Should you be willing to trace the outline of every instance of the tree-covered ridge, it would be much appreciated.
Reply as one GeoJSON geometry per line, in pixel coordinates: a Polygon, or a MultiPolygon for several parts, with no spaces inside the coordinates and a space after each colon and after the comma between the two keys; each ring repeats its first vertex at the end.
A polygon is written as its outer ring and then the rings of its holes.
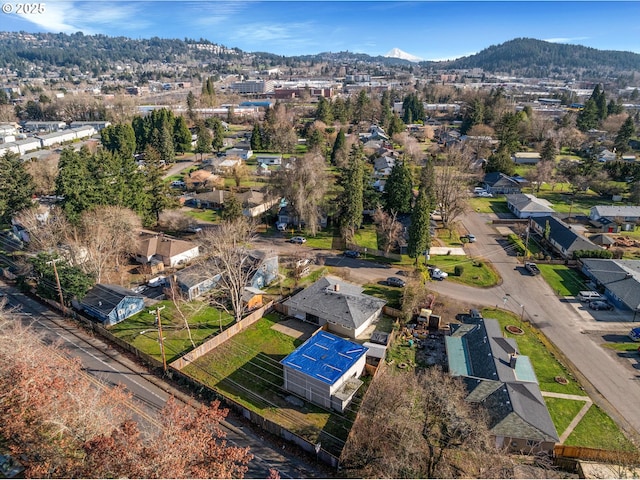
{"type": "MultiPolygon", "coordinates": [[[[85,35],[80,32],[71,35],[60,33],[44,33],[26,34],[22,32],[14,34],[0,32],[0,67],[18,66],[25,62],[32,62],[42,66],[53,66],[70,68],[77,67],[83,70],[89,70],[94,67],[117,62],[134,62],[143,64],[149,62],[170,62],[210,58],[218,55],[210,51],[193,48],[196,44],[211,44],[204,40],[192,40],[164,39],[156,37],[148,39],[133,39],[125,37],[112,37],[104,35],[85,35]]],[[[229,49],[220,46],[225,53],[220,55],[229,55],[229,49]]],[[[239,50],[232,51],[240,54],[239,50]]]]}
{"type": "Polygon", "coordinates": [[[554,73],[559,73],[563,70],[586,70],[605,73],[616,71],[630,71],[640,69],[640,54],[630,52],[598,50],[593,48],[577,45],[553,43],[527,38],[519,38],[486,48],[477,54],[465,57],[446,63],[448,68],[457,69],[480,68],[486,71],[528,74],[535,76],[549,76],[554,73]]]}

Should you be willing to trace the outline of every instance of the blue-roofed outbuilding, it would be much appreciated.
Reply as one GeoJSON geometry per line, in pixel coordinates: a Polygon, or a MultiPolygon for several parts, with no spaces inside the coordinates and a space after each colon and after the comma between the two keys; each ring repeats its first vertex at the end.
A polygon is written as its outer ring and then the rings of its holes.
{"type": "Polygon", "coordinates": [[[320,331],[280,362],[284,369],[284,386],[286,390],[299,395],[309,401],[327,408],[332,408],[341,412],[345,409],[362,383],[358,378],[362,373],[365,367],[367,348],[354,342],[347,340],[325,331],[320,331]]]}

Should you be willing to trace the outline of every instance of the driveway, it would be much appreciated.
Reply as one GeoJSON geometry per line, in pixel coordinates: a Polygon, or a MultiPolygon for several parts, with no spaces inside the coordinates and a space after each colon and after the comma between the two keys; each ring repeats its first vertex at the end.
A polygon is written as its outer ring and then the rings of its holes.
{"type": "Polygon", "coordinates": [[[574,299],[558,298],[541,276],[523,275],[515,256],[511,256],[499,242],[499,236],[491,223],[492,215],[471,213],[462,218],[463,225],[477,236],[477,241],[466,246],[470,255],[484,258],[492,263],[502,278],[502,284],[493,288],[481,289],[448,282],[433,282],[431,288],[438,293],[460,300],[473,301],[480,306],[499,306],[512,311],[540,329],[584,378],[583,384],[587,392],[623,429],[636,438],[640,437],[640,409],[629,399],[640,398],[640,374],[626,362],[621,362],[613,355],[600,346],[603,332],[627,333],[632,325],[630,315],[619,316],[615,322],[610,312],[591,312],[574,299]]]}

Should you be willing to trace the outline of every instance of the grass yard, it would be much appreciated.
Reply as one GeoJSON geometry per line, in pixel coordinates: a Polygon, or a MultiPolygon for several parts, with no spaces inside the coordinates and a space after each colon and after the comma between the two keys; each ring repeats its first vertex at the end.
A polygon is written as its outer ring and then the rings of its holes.
{"type": "Polygon", "coordinates": [[[192,209],[185,212],[188,216],[200,221],[218,223],[220,219],[218,212],[214,210],[208,209],[192,209]]]}
{"type": "Polygon", "coordinates": [[[306,236],[307,241],[305,245],[308,247],[329,250],[333,249],[334,239],[339,237],[339,233],[332,229],[328,229],[326,230],[322,230],[317,232],[316,236],[306,236]]]}
{"type": "MultiPolygon", "coordinates": [[[[510,312],[501,309],[487,308],[482,311],[484,318],[494,318],[498,320],[503,329],[505,336],[516,340],[521,353],[529,357],[542,391],[586,396],[585,392],[565,366],[561,364],[553,354],[553,348],[538,331],[526,322],[521,323],[519,317],[510,312]],[[506,331],[504,327],[509,324],[519,326],[525,331],[524,335],[514,335],[506,331]],[[561,376],[570,381],[565,385],[561,385],[554,380],[556,376],[561,376]]],[[[634,448],[610,417],[594,405],[580,422],[564,444],[570,445],[608,449],[630,450],[634,448]]],[[[561,435],[574,416],[574,411],[579,411],[582,405],[572,405],[572,403],[581,404],[581,402],[546,397],[545,401],[557,431],[561,435]]]]}
{"type": "MultiPolygon", "coordinates": [[[[162,360],[155,314],[145,310],[115,325],[109,329],[112,334],[126,341],[141,351],[148,354],[161,361],[162,360]]],[[[182,303],[181,308],[188,321],[192,337],[196,346],[200,344],[209,337],[218,333],[221,325],[223,330],[234,322],[234,318],[226,312],[219,311],[203,302],[194,301],[182,303]]],[[[180,357],[193,348],[190,342],[188,332],[173,303],[167,300],[161,302],[154,306],[164,307],[161,314],[166,360],[170,362],[180,357]]]]}
{"type": "Polygon", "coordinates": [[[591,207],[604,204],[609,205],[624,205],[624,202],[612,202],[610,198],[604,198],[597,194],[591,191],[584,192],[574,195],[571,194],[570,190],[560,191],[556,189],[552,191],[543,187],[535,196],[546,200],[552,203],[554,210],[559,213],[571,213],[572,216],[577,215],[584,215],[588,216],[591,207]]]}
{"type": "Polygon", "coordinates": [[[497,196],[492,198],[490,197],[474,197],[469,199],[469,203],[472,209],[480,213],[509,213],[509,210],[507,206],[506,199],[502,196],[497,196]]]}
{"type": "Polygon", "coordinates": [[[575,296],[582,290],[590,290],[586,286],[585,281],[578,272],[564,265],[538,264],[541,274],[545,280],[552,288],[557,295],[562,296],[575,296]]]}
{"type": "Polygon", "coordinates": [[[571,422],[581,410],[586,403],[585,401],[571,400],[552,397],[544,397],[545,402],[557,432],[559,436],[562,435],[571,422]]]}
{"type": "Polygon", "coordinates": [[[364,287],[363,293],[386,300],[389,307],[397,309],[401,309],[403,288],[393,287],[377,284],[365,284],[364,287]]]}
{"type": "Polygon", "coordinates": [[[628,341],[622,342],[617,342],[605,343],[601,345],[605,347],[618,352],[632,354],[636,354],[640,353],[638,350],[640,344],[629,339],[628,341]]]}
{"type": "Polygon", "coordinates": [[[340,451],[351,427],[355,414],[351,412],[341,414],[327,410],[307,402],[300,408],[286,401],[287,394],[282,388],[284,383],[282,366],[279,362],[304,342],[300,339],[296,339],[272,328],[281,318],[276,314],[269,314],[216,349],[185,368],[184,372],[229,397],[248,408],[313,442],[321,441],[323,448],[336,452],[340,451]]]}
{"type": "Polygon", "coordinates": [[[570,445],[618,451],[635,451],[636,449],[632,443],[626,438],[615,423],[604,411],[594,404],[569,436],[565,444],[570,445]]]}
{"type": "Polygon", "coordinates": [[[366,225],[357,231],[355,235],[354,243],[360,247],[365,248],[377,250],[378,249],[377,240],[377,235],[375,225],[366,225]]]}
{"type": "Polygon", "coordinates": [[[449,274],[448,278],[443,281],[449,281],[479,287],[488,287],[496,285],[500,278],[489,262],[471,259],[465,256],[451,255],[432,255],[428,263],[435,265],[449,274]],[[455,266],[462,266],[463,271],[461,276],[454,276],[455,266]]]}

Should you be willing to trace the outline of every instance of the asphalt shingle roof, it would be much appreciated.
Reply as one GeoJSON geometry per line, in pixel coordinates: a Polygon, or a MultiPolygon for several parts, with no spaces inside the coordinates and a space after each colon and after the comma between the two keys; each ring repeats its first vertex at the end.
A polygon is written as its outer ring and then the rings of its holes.
{"type": "Polygon", "coordinates": [[[284,302],[288,308],[303,311],[316,316],[327,321],[335,323],[351,329],[357,329],[367,321],[371,316],[385,305],[385,301],[369,295],[364,294],[361,286],[345,282],[336,277],[326,276],[284,302]]]}
{"type": "Polygon", "coordinates": [[[553,240],[564,249],[569,252],[576,250],[602,250],[600,247],[572,230],[569,225],[554,217],[550,216],[543,216],[539,217],[533,217],[532,221],[539,225],[541,231],[545,231],[546,222],[549,221],[550,233],[549,238],[553,240]]]}
{"type": "Polygon", "coordinates": [[[601,259],[583,259],[582,261],[585,271],[587,271],[603,286],[630,308],[635,309],[640,303],[640,260],[623,260],[601,259]]]}
{"type": "Polygon", "coordinates": [[[84,305],[88,306],[106,316],[126,297],[132,297],[143,298],[141,295],[137,294],[133,291],[117,285],[101,284],[97,284],[90,290],[89,290],[81,302],[84,305]]]}

